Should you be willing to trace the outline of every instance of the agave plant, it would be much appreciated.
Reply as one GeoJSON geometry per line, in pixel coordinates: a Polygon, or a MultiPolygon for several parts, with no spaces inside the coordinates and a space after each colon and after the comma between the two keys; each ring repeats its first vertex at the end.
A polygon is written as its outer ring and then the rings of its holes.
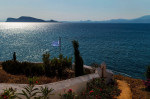
{"type": "Polygon", "coordinates": [[[38,92],[39,89],[38,88],[34,88],[34,85],[29,85],[27,86],[24,87],[24,90],[21,91],[23,92],[19,94],[22,95],[26,97],[26,99],[30,99],[35,96],[38,92]]]}
{"type": "MultiPolygon", "coordinates": [[[[35,83],[39,83],[37,82],[35,77],[27,79],[29,80],[29,84],[27,86],[23,87],[25,89],[21,91],[23,92],[18,94],[21,95],[25,96],[26,99],[30,99],[36,96],[37,93],[39,93],[38,90],[40,89],[36,88],[35,87],[35,83]]],[[[20,97],[20,99],[21,99],[21,98],[20,97]]]]}
{"type": "Polygon", "coordinates": [[[49,88],[45,86],[46,87],[41,87],[40,89],[40,93],[43,95],[39,98],[42,99],[49,99],[50,97],[48,96],[52,95],[54,95],[50,93],[55,89],[50,88],[49,90],[49,88]]]}

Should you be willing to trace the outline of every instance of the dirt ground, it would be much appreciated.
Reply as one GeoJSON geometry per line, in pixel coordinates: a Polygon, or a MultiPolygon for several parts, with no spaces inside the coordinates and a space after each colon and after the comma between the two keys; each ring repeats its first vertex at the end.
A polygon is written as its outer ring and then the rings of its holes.
{"type": "Polygon", "coordinates": [[[115,75],[115,78],[118,80],[126,81],[131,89],[132,95],[132,99],[150,99],[150,92],[146,91],[145,88],[143,81],[140,79],[136,79],[124,76],[120,75],[115,75]]]}
{"type": "Polygon", "coordinates": [[[127,82],[126,81],[118,80],[117,79],[119,89],[121,90],[121,93],[119,97],[116,98],[118,99],[132,99],[132,93],[130,88],[127,82]]]}

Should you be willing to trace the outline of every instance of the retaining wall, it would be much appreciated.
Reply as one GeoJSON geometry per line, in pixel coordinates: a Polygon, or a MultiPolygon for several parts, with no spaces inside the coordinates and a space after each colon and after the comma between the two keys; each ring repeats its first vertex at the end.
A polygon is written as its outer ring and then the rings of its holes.
{"type": "MultiPolygon", "coordinates": [[[[36,85],[35,87],[40,88],[42,85],[43,87],[46,86],[49,88],[53,88],[54,89],[53,93],[56,94],[49,97],[52,97],[49,99],[60,99],[59,93],[60,94],[61,93],[62,94],[64,93],[64,89],[66,89],[67,92],[68,89],[72,89],[74,93],[75,92],[77,94],[78,94],[83,90],[85,90],[87,82],[93,79],[94,78],[96,78],[101,77],[101,73],[97,73],[97,72],[95,73],[86,75],[77,77],[75,78],[73,78],[61,81],[47,84],[40,85],[36,85]]],[[[17,93],[20,93],[24,86],[28,85],[26,84],[11,84],[1,83],[0,86],[0,94],[3,90],[1,89],[12,88],[10,87],[15,88],[17,89],[17,93]]],[[[112,79],[113,79],[113,73],[111,71],[107,70],[106,71],[106,80],[109,81],[112,79]]]]}

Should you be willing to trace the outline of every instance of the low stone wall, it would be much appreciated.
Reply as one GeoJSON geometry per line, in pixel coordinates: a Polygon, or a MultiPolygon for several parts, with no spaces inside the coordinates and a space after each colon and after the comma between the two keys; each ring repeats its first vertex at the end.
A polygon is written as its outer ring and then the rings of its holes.
{"type": "MultiPolygon", "coordinates": [[[[46,84],[41,85],[37,85],[34,87],[41,88],[39,87],[43,87],[47,86],[46,87],[54,89],[53,93],[56,94],[51,96],[50,95],[51,99],[60,99],[60,98],[59,94],[63,94],[65,89],[66,89],[67,92],[68,89],[72,89],[74,93],[75,92],[77,94],[78,94],[83,90],[85,90],[87,82],[93,79],[94,78],[102,77],[102,74],[103,72],[106,79],[107,83],[108,82],[112,79],[113,79],[113,73],[109,70],[106,69],[106,70],[102,72],[102,69],[100,68],[96,68],[96,69],[95,73],[82,76],[81,76],[74,78],[69,79],[57,82],[46,84]]],[[[11,84],[1,83],[0,86],[0,94],[3,90],[1,89],[12,88],[10,87],[15,88],[17,89],[17,93],[20,93],[24,86],[28,85],[26,84],[11,84]]],[[[91,67],[90,69],[92,69],[91,67]]],[[[23,96],[22,98],[24,98],[23,96]]]]}
{"type": "MultiPolygon", "coordinates": [[[[45,84],[41,85],[37,85],[34,87],[39,88],[42,86],[44,87],[45,86],[49,88],[53,88],[54,89],[53,93],[56,95],[52,95],[51,98],[54,99],[60,99],[59,93],[60,95],[60,93],[63,94],[65,89],[66,89],[67,92],[68,89],[72,89],[74,93],[75,92],[77,94],[78,94],[83,90],[86,88],[86,83],[90,80],[94,78],[98,78],[100,76],[96,73],[92,74],[91,74],[78,77],[69,79],[67,80],[65,80],[53,83],[45,84]]],[[[3,90],[1,89],[12,88],[10,87],[15,88],[17,89],[17,93],[20,93],[24,86],[28,85],[26,84],[9,84],[1,83],[0,86],[0,94],[3,90]]]]}
{"type": "MultiPolygon", "coordinates": [[[[34,87],[40,88],[42,85],[43,87],[46,86],[49,88],[53,88],[54,89],[53,93],[56,95],[52,95],[51,98],[52,99],[60,99],[59,93],[60,95],[60,93],[63,94],[65,89],[66,89],[67,92],[68,89],[72,89],[74,93],[75,92],[77,94],[78,94],[83,90],[85,90],[87,82],[93,79],[93,78],[97,78],[101,76],[97,73],[93,73],[95,74],[90,74],[74,78],[73,78],[66,80],[61,81],[53,83],[45,84],[41,85],[37,85],[34,87]]],[[[1,83],[0,86],[0,94],[3,90],[1,89],[12,88],[10,87],[15,88],[17,89],[17,93],[20,93],[24,86],[28,85],[26,84],[9,84],[1,83]]],[[[111,72],[106,71],[109,73],[111,72]]]]}

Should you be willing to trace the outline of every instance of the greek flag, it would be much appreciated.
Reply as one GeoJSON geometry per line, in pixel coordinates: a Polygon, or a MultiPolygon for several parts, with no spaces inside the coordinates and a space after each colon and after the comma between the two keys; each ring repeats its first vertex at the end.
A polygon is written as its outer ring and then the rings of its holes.
{"type": "Polygon", "coordinates": [[[53,41],[52,44],[52,46],[60,46],[60,42],[58,41],[53,41]]]}

